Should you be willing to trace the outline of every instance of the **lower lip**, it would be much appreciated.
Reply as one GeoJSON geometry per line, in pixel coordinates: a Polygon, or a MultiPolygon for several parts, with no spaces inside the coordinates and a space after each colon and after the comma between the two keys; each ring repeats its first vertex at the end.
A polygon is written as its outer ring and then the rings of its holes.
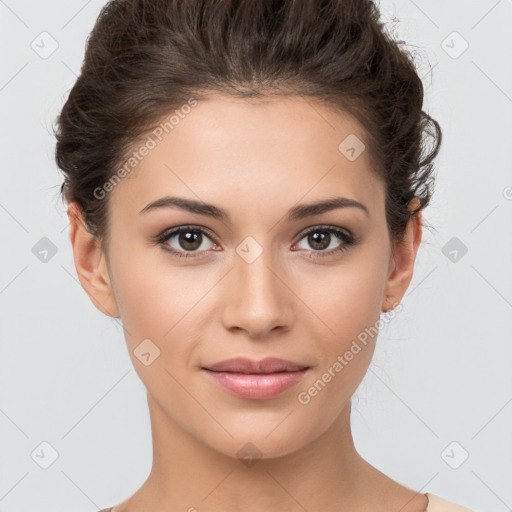
{"type": "Polygon", "coordinates": [[[206,373],[213,382],[218,385],[231,394],[241,398],[258,400],[269,399],[279,395],[299,382],[303,377],[307,369],[296,371],[262,374],[249,374],[225,372],[215,372],[204,368],[202,372],[206,373]]]}

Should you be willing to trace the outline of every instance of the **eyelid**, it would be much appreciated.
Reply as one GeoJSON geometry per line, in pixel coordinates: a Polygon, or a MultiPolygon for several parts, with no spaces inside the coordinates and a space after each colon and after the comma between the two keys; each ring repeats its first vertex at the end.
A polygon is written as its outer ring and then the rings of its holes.
{"type": "Polygon", "coordinates": [[[214,242],[218,245],[220,245],[214,233],[208,228],[204,226],[191,224],[186,224],[182,225],[176,226],[166,229],[155,237],[154,236],[154,241],[159,242],[169,238],[177,234],[181,231],[188,229],[196,231],[202,232],[208,236],[214,242]]]}
{"type": "Polygon", "coordinates": [[[300,231],[295,237],[300,237],[299,240],[303,238],[303,237],[311,232],[316,230],[337,231],[343,232],[346,236],[356,240],[355,234],[354,236],[351,231],[345,228],[338,226],[326,224],[315,224],[311,226],[300,231]]]}

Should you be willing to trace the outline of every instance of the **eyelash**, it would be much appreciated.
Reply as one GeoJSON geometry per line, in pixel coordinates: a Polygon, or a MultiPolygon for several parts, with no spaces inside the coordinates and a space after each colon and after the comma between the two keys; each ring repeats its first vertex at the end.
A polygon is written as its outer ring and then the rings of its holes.
{"type": "MultiPolygon", "coordinates": [[[[351,246],[358,244],[358,238],[338,228],[331,226],[326,226],[320,225],[308,230],[301,235],[299,241],[312,233],[319,232],[327,232],[333,234],[342,240],[343,244],[337,248],[329,251],[310,251],[313,255],[308,257],[313,259],[333,256],[345,252],[351,246]]],[[[217,245],[219,245],[213,235],[208,231],[201,227],[189,226],[182,226],[169,231],[165,231],[156,237],[155,241],[162,246],[163,250],[179,258],[192,258],[201,257],[195,255],[193,251],[178,251],[169,247],[166,242],[175,236],[183,232],[190,232],[188,231],[198,232],[208,237],[217,245]]],[[[196,251],[200,253],[204,251],[196,251]]]]}

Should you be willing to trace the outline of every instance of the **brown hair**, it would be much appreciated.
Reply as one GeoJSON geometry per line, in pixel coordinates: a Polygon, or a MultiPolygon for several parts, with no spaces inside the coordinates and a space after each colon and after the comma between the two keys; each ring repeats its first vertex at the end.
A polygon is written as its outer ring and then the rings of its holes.
{"type": "Polygon", "coordinates": [[[410,54],[388,32],[373,1],[366,0],[111,0],[102,9],[87,42],[84,60],[79,75],[57,119],[55,159],[65,176],[61,189],[67,201],[76,201],[83,213],[88,230],[108,246],[108,200],[99,199],[94,191],[109,181],[115,170],[127,160],[135,142],[159,125],[164,115],[176,110],[193,98],[200,99],[214,92],[245,98],[261,99],[298,94],[321,101],[335,109],[353,115],[365,129],[365,142],[374,170],[386,183],[386,217],[391,240],[402,241],[409,217],[429,204],[434,185],[433,162],[441,143],[441,130],[438,123],[422,110],[423,86],[410,54]],[[412,211],[407,208],[413,196],[419,197],[419,206],[412,211]]]}

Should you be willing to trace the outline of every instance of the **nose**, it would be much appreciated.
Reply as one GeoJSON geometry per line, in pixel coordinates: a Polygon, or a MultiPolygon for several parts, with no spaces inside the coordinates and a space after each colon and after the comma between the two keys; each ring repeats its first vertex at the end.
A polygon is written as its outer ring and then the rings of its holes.
{"type": "Polygon", "coordinates": [[[264,250],[257,259],[251,262],[236,254],[234,258],[234,267],[227,277],[224,284],[225,288],[222,318],[225,328],[232,331],[243,331],[249,338],[260,339],[269,336],[272,331],[285,331],[290,329],[292,320],[293,293],[289,288],[283,266],[277,266],[273,263],[270,252],[264,250]]]}

